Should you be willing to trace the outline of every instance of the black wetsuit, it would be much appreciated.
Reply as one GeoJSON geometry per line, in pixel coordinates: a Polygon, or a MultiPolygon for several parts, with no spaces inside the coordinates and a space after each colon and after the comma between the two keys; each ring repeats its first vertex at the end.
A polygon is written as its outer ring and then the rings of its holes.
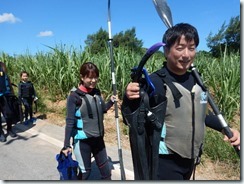
{"type": "Polygon", "coordinates": [[[11,86],[10,81],[8,77],[5,72],[4,72],[0,62],[0,135],[3,135],[4,133],[2,129],[2,124],[1,113],[2,113],[6,121],[7,127],[7,131],[13,130],[12,129],[13,117],[12,117],[8,114],[13,114],[9,112],[10,110],[8,104],[8,97],[12,95],[13,95],[11,89],[10,84],[11,86]]]}
{"type": "Polygon", "coordinates": [[[25,82],[21,81],[19,84],[18,89],[18,95],[21,100],[23,104],[25,109],[24,111],[25,117],[25,121],[29,120],[28,119],[28,115],[30,116],[30,120],[34,119],[33,118],[33,101],[36,96],[36,93],[33,84],[29,81],[25,82]]]}

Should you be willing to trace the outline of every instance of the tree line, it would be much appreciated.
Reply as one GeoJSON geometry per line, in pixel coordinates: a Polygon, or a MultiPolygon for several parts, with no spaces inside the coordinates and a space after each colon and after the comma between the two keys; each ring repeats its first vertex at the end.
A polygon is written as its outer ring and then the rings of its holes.
{"type": "MultiPolygon", "coordinates": [[[[236,16],[231,18],[228,24],[224,22],[218,32],[219,33],[213,34],[211,31],[206,39],[207,43],[207,46],[210,50],[208,54],[210,54],[214,57],[219,58],[225,53],[230,54],[228,53],[233,53],[240,52],[240,16],[236,16]]],[[[138,39],[136,36],[136,29],[137,28],[133,27],[125,31],[122,31],[114,35],[113,40],[113,47],[117,48],[119,47],[123,47],[127,49],[135,52],[139,54],[145,53],[146,48],[143,48],[143,40],[138,39]]],[[[108,33],[105,29],[100,28],[96,33],[88,35],[85,41],[86,47],[85,45],[85,50],[89,50],[92,54],[96,54],[106,52],[107,44],[106,40],[110,39],[109,38],[108,33]]],[[[200,52],[205,52],[204,50],[200,52]]]]}

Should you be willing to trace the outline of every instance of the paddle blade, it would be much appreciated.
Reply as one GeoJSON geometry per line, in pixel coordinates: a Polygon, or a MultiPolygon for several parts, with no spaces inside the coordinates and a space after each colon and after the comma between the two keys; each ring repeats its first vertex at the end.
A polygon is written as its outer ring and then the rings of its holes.
{"type": "Polygon", "coordinates": [[[153,0],[153,2],[157,11],[157,12],[159,16],[166,26],[168,28],[172,27],[173,25],[172,16],[171,11],[168,5],[166,0],[153,0]]]}

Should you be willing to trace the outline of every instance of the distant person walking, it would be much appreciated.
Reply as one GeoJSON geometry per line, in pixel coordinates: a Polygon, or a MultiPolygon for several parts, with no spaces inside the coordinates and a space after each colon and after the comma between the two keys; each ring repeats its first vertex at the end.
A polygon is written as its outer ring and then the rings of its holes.
{"type": "Polygon", "coordinates": [[[38,99],[36,95],[35,89],[33,84],[30,80],[29,82],[29,75],[26,71],[22,71],[20,74],[21,81],[20,82],[18,86],[18,96],[21,100],[23,104],[25,109],[24,111],[25,117],[25,122],[23,123],[28,124],[29,122],[32,123],[36,120],[33,117],[33,102],[37,100],[38,99]],[[29,120],[28,118],[29,116],[29,120]]]}

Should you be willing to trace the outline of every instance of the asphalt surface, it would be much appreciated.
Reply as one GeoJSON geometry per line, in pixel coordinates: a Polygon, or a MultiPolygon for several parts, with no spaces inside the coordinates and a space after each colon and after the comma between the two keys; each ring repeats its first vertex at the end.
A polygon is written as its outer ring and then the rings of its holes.
{"type": "MultiPolygon", "coordinates": [[[[7,136],[7,142],[0,142],[0,148],[1,152],[0,161],[0,180],[8,181],[23,181],[21,180],[30,181],[45,181],[49,180],[58,181],[59,179],[59,174],[57,170],[57,162],[55,157],[60,151],[63,146],[64,134],[64,127],[62,127],[52,124],[38,118],[35,123],[27,125],[22,124],[18,123],[13,127],[18,136],[14,138],[7,136]]],[[[106,145],[108,155],[112,171],[112,180],[121,180],[121,176],[120,163],[118,156],[118,147],[116,146],[106,145]]],[[[123,161],[124,168],[125,172],[126,180],[133,180],[134,178],[132,162],[131,155],[129,150],[122,149],[123,161]]],[[[100,180],[100,174],[98,169],[93,159],[92,160],[92,171],[89,180],[100,180]]],[[[6,125],[7,124],[3,123],[3,129],[6,134],[6,125]]]]}

